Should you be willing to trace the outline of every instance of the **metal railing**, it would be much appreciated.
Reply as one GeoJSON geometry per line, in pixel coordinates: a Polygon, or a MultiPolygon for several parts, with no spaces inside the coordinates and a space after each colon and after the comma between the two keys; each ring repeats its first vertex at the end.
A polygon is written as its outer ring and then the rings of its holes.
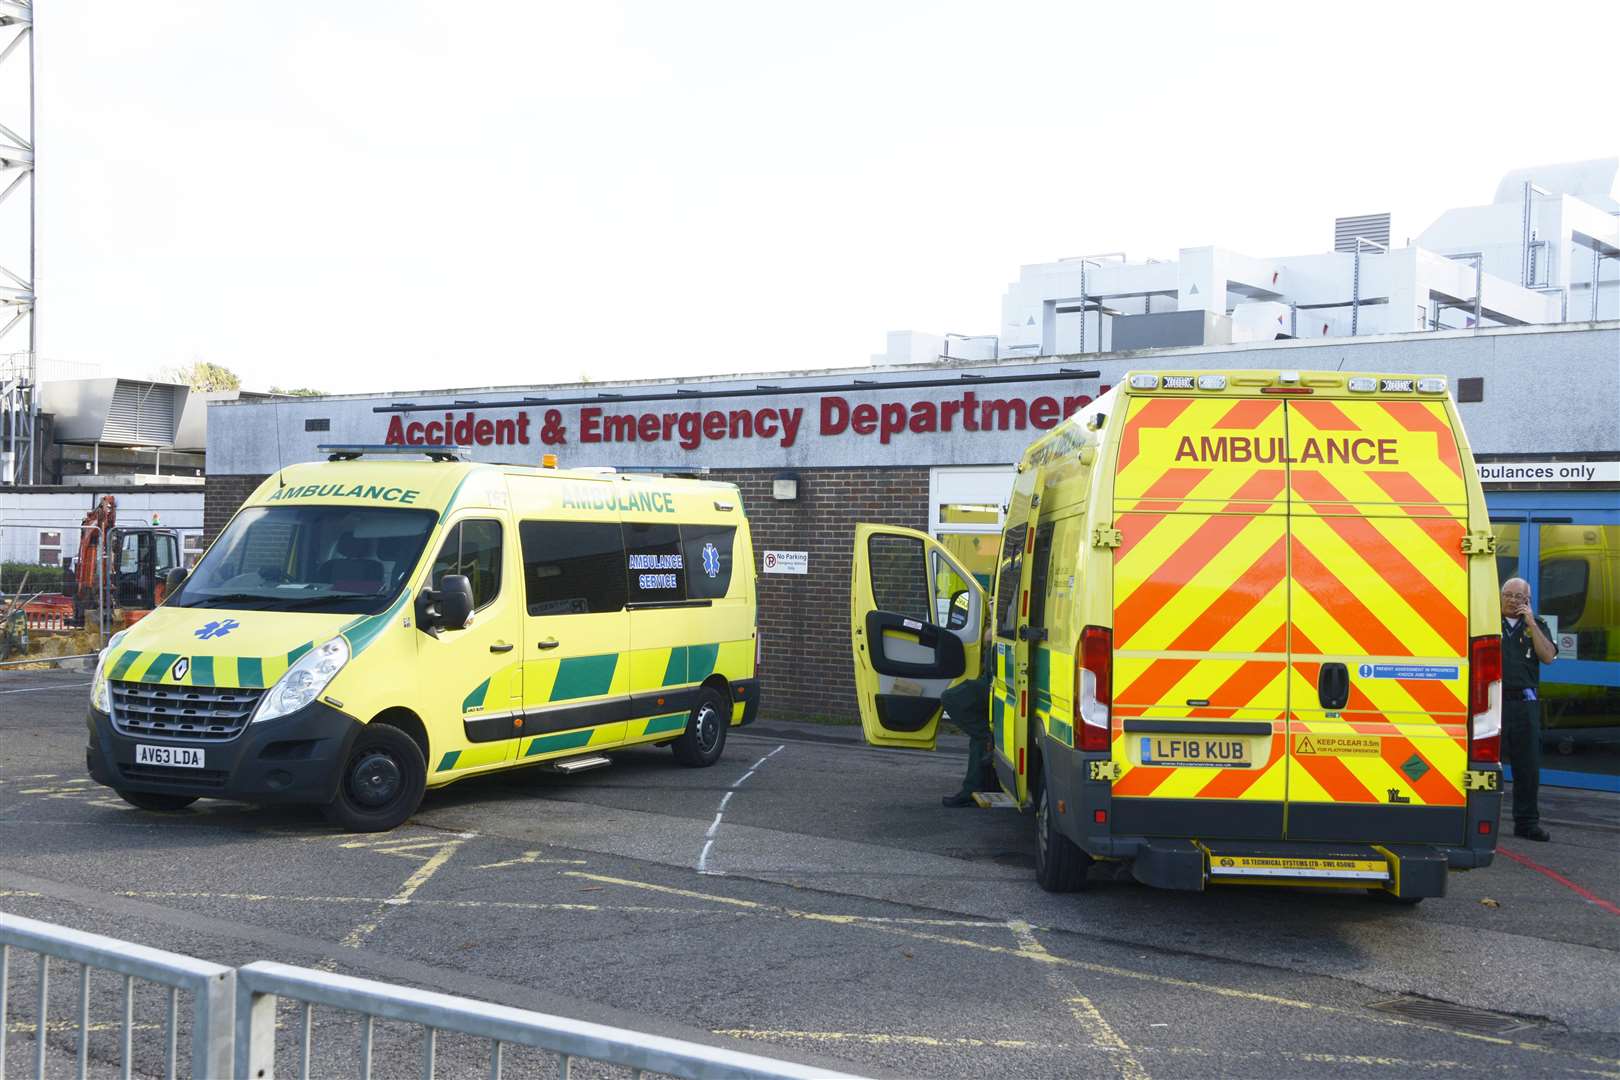
{"type": "Polygon", "coordinates": [[[359,1077],[370,1080],[375,1021],[400,1021],[421,1027],[420,1075],[426,1080],[434,1076],[438,1035],[444,1031],[489,1040],[489,1076],[494,1080],[502,1077],[504,1047],[511,1045],[547,1050],[559,1055],[559,1076],[567,1080],[572,1060],[581,1059],[629,1068],[638,1080],[645,1073],[703,1080],[812,1080],[854,1080],[846,1074],[689,1042],[458,997],[271,962],[256,962],[236,970],[235,1076],[274,1080],[277,1003],[283,997],[302,1003],[297,1054],[301,1077],[310,1077],[314,1006],[320,1005],[359,1014],[359,1077]]]}
{"type": "Polygon", "coordinates": [[[194,1077],[227,1077],[232,1064],[231,1027],[236,972],[231,968],[181,955],[0,912],[0,1080],[6,1076],[6,1044],[11,951],[17,948],[37,954],[34,1076],[40,1080],[46,1076],[51,963],[55,960],[78,965],[77,1027],[78,1031],[76,1076],[82,1079],[88,1075],[91,1022],[91,972],[97,969],[123,975],[122,1009],[120,1022],[122,1076],[129,1077],[132,1071],[136,979],[168,987],[165,1033],[165,1075],[172,1080],[177,1076],[181,991],[191,993],[191,1072],[194,1077]]]}
{"type": "Polygon", "coordinates": [[[489,1042],[489,1077],[501,1080],[506,1047],[531,1049],[557,1055],[561,1080],[568,1080],[572,1061],[589,1061],[628,1069],[637,1080],[645,1074],[707,1080],[858,1080],[848,1074],[641,1032],[280,963],[258,962],[236,969],[153,948],[0,912],[0,1080],[5,1078],[10,993],[16,982],[11,959],[14,949],[37,954],[32,1077],[63,1074],[61,1061],[52,1061],[49,1041],[52,962],[78,965],[75,1077],[85,1080],[89,1071],[91,1033],[102,1026],[91,1023],[91,974],[99,970],[123,976],[118,1028],[122,1077],[133,1075],[137,979],[168,989],[163,1030],[165,1076],[175,1080],[180,1068],[181,993],[190,993],[190,1076],[207,1080],[229,1077],[274,1080],[277,1049],[277,1010],[282,998],[301,1007],[299,1022],[283,1027],[296,1035],[295,1051],[301,1077],[310,1077],[317,1005],[359,1018],[358,1074],[364,1080],[371,1077],[377,1021],[402,1023],[420,1028],[420,1076],[434,1078],[440,1033],[489,1042]]]}

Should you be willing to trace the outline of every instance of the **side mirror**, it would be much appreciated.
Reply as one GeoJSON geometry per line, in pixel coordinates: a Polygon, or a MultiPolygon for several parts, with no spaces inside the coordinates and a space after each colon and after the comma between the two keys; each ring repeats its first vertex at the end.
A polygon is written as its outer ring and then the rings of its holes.
{"type": "Polygon", "coordinates": [[[165,577],[165,585],[167,592],[171,594],[183,584],[188,575],[187,571],[182,567],[174,567],[169,570],[165,577]]]}
{"type": "Polygon", "coordinates": [[[470,579],[464,575],[447,575],[441,581],[438,598],[438,623],[444,629],[463,629],[472,617],[474,605],[470,579]]]}
{"type": "Polygon", "coordinates": [[[970,607],[968,590],[957,590],[951,597],[946,630],[957,630],[963,628],[967,625],[970,607]]]}

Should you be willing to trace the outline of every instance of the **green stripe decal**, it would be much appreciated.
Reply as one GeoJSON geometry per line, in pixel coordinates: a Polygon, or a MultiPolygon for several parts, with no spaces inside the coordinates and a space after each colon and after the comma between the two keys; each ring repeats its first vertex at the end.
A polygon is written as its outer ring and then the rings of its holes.
{"type": "Polygon", "coordinates": [[[146,669],[140,680],[144,682],[156,682],[161,680],[167,671],[179,658],[179,654],[167,653],[162,653],[157,655],[146,669]]]}
{"type": "Polygon", "coordinates": [[[537,737],[530,745],[525,756],[534,756],[540,754],[582,747],[589,744],[592,734],[592,729],[583,729],[578,731],[537,737]]]}
{"type": "Polygon", "coordinates": [[[436,771],[447,771],[453,769],[460,755],[461,751],[458,750],[445,753],[436,771]]]}
{"type": "Polygon", "coordinates": [[[123,653],[109,672],[108,677],[112,679],[122,679],[141,654],[138,650],[130,650],[123,653]]]}
{"type": "Polygon", "coordinates": [[[688,651],[687,646],[675,646],[671,650],[662,685],[667,687],[684,685],[687,681],[688,651]]]}
{"type": "Polygon", "coordinates": [[[568,658],[561,661],[549,701],[559,701],[598,696],[608,693],[611,687],[618,659],[618,654],[603,654],[599,655],[568,658]]]}
{"type": "Polygon", "coordinates": [[[214,686],[214,658],[209,656],[191,658],[191,680],[193,685],[209,687],[214,686]]]}
{"type": "Polygon", "coordinates": [[[686,725],[688,716],[684,713],[678,713],[655,717],[647,721],[645,733],[649,735],[659,733],[682,730],[686,725]]]}
{"type": "Polygon", "coordinates": [[[264,686],[262,659],[255,657],[239,657],[237,661],[238,679],[241,688],[260,688],[264,686]]]}
{"type": "Polygon", "coordinates": [[[358,655],[365,650],[387,625],[396,617],[411,598],[410,590],[405,590],[397,601],[386,611],[377,615],[363,617],[352,622],[339,633],[347,639],[351,649],[351,656],[358,655]]]}
{"type": "Polygon", "coordinates": [[[1034,686],[1037,693],[1050,693],[1050,678],[1051,656],[1050,652],[1045,646],[1036,646],[1034,650],[1034,686]]]}
{"type": "Polygon", "coordinates": [[[482,707],[491,681],[487,678],[465,697],[462,707],[463,712],[482,707]]]}
{"type": "Polygon", "coordinates": [[[718,657],[719,643],[691,645],[688,650],[688,663],[687,682],[700,682],[714,672],[718,657]]]}
{"type": "Polygon", "coordinates": [[[287,662],[289,667],[296,662],[313,648],[312,642],[306,642],[288,653],[287,656],[287,662]]]}

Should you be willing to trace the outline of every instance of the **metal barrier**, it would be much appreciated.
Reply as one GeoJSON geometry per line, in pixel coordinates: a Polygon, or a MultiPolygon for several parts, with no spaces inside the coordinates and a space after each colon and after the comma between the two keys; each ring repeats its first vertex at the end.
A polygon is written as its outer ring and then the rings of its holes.
{"type": "Polygon", "coordinates": [[[313,1006],[321,1005],[360,1014],[359,1076],[370,1079],[374,1022],[378,1019],[418,1024],[422,1029],[420,1074],[426,1080],[433,1078],[438,1032],[457,1033],[490,1040],[490,1078],[501,1080],[503,1047],[508,1044],[552,1051],[560,1056],[560,1076],[567,1080],[571,1060],[581,1059],[627,1067],[637,1079],[645,1072],[685,1078],[748,1080],[855,1080],[845,1074],[679,1040],[436,993],[270,962],[257,962],[236,970],[236,1077],[274,1080],[277,1000],[282,996],[302,1003],[298,1058],[302,1077],[310,1076],[313,1006]]]}
{"type": "Polygon", "coordinates": [[[231,968],[181,955],[0,912],[0,1080],[6,1076],[5,1044],[11,949],[17,948],[38,954],[34,1076],[42,1080],[46,1074],[50,968],[53,959],[79,964],[77,1074],[82,1079],[87,1075],[90,1032],[90,978],[92,970],[103,970],[124,975],[121,1040],[123,1076],[131,1075],[134,1022],[134,983],[137,978],[169,988],[166,1026],[166,1075],[173,1080],[178,1068],[179,996],[182,989],[192,994],[191,1067],[193,1077],[225,1077],[231,1070],[235,972],[231,968]]]}

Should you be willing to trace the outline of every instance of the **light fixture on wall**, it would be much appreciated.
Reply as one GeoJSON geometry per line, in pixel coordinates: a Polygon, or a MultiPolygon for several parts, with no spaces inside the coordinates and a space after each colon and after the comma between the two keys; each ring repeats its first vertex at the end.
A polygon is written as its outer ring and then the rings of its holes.
{"type": "Polygon", "coordinates": [[[797,501],[799,497],[800,483],[798,474],[792,471],[779,473],[773,478],[772,491],[772,498],[777,501],[797,501]]]}

